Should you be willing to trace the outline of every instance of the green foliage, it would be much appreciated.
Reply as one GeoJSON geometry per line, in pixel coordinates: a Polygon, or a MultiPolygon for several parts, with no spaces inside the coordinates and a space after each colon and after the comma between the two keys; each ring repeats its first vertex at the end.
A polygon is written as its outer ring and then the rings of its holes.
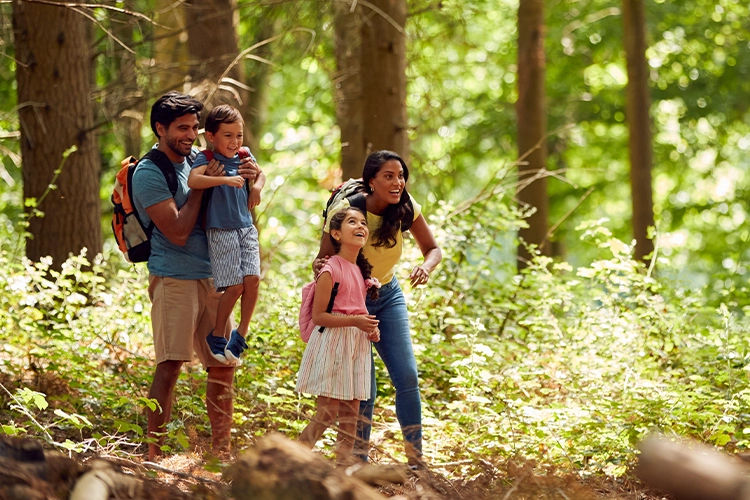
{"type": "MultiPolygon", "coordinates": [[[[406,290],[422,384],[427,458],[437,464],[481,457],[524,457],[585,473],[621,474],[633,463],[635,443],[651,430],[691,436],[734,451],[750,448],[750,389],[746,377],[750,360],[747,344],[748,326],[741,310],[713,306],[699,293],[669,280],[669,259],[658,258],[664,275],[657,276],[629,258],[633,248],[613,237],[604,220],[585,222],[578,229],[582,243],[594,247],[600,258],[580,268],[542,258],[518,277],[512,265],[497,265],[514,252],[514,241],[507,235],[518,227],[520,215],[498,195],[457,208],[442,203],[430,221],[446,258],[427,286],[406,290]]],[[[119,256],[109,262],[95,259],[89,272],[85,257],[73,257],[58,274],[44,263],[12,262],[4,252],[0,316],[3,385],[8,388],[2,432],[35,435],[71,452],[98,450],[124,454],[144,449],[144,408],[157,409],[146,395],[153,371],[145,278],[140,268],[123,269],[119,256]]],[[[300,286],[309,279],[308,266],[316,241],[299,236],[307,231],[315,235],[319,226],[310,223],[288,233],[297,245],[289,251],[282,240],[266,256],[266,271],[244,361],[236,376],[235,443],[241,448],[272,429],[296,438],[314,409],[314,401],[292,392],[303,347],[296,325],[300,286]]],[[[173,453],[190,447],[209,432],[204,403],[206,374],[198,365],[189,364],[179,382],[165,450],[173,453]]],[[[394,393],[381,364],[374,441],[381,454],[402,458],[392,411],[394,393]]],[[[398,274],[403,278],[420,259],[414,244],[398,274]]],[[[455,473],[472,475],[470,464],[455,473]]]]}
{"type": "MultiPolygon", "coordinates": [[[[566,250],[558,260],[540,259],[520,276],[515,275],[515,231],[525,223],[511,201],[515,187],[516,2],[506,0],[450,1],[411,3],[407,28],[412,191],[425,208],[446,258],[426,288],[406,289],[423,387],[427,459],[438,463],[477,457],[521,456],[582,471],[620,474],[634,459],[634,444],[650,429],[695,437],[732,451],[750,448],[747,325],[748,271],[748,99],[748,5],[730,0],[647,3],[654,130],[654,201],[658,227],[656,269],[646,269],[631,260],[627,133],[624,111],[625,65],[619,2],[567,0],[547,10],[546,59],[549,129],[551,223],[561,222],[553,238],[566,250]]],[[[77,452],[102,449],[123,453],[144,449],[145,408],[158,409],[147,394],[153,370],[145,268],[124,266],[110,239],[102,257],[74,256],[59,272],[20,257],[25,207],[34,208],[37,200],[23,200],[10,4],[0,4],[0,378],[3,388],[2,433],[36,435],[63,449],[77,452]]],[[[252,46],[271,22],[279,35],[264,55],[274,66],[245,60],[247,77],[268,68],[268,108],[256,153],[269,178],[257,216],[261,232],[264,277],[248,353],[236,381],[235,441],[243,446],[272,428],[296,437],[313,409],[313,402],[292,392],[303,347],[295,329],[300,286],[310,279],[309,264],[316,248],[326,190],[336,184],[340,144],[334,111],[331,14],[312,1],[268,5],[240,2],[239,45],[252,46]]],[[[108,208],[115,167],[126,152],[113,124],[118,108],[120,46],[101,30],[119,28],[123,22],[95,8],[96,101],[102,159],[102,204],[108,208]]],[[[179,452],[207,435],[204,370],[191,363],[179,381],[165,449],[179,452]]],[[[157,90],[152,66],[153,26],[139,19],[133,34],[138,90],[146,96],[157,90]]],[[[393,436],[393,392],[380,365],[376,442],[386,454],[401,455],[393,436]]],[[[410,253],[399,274],[403,278],[420,257],[415,245],[407,245],[410,253]]],[[[137,12],[147,12],[153,5],[135,1],[137,12]]],[[[145,126],[144,145],[153,139],[145,126]]]]}

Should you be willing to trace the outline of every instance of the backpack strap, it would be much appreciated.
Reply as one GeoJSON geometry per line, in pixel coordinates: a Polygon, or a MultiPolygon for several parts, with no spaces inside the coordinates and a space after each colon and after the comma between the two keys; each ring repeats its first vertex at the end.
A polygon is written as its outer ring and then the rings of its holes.
{"type": "Polygon", "coordinates": [[[176,195],[178,184],[176,171],[173,164],[167,155],[157,149],[150,149],[140,160],[147,159],[156,165],[165,177],[168,187],[173,197],[176,195]]]}
{"type": "MultiPolygon", "coordinates": [[[[335,298],[338,292],[339,286],[339,282],[335,282],[331,291],[331,293],[327,307],[326,312],[331,314],[335,299],[335,298]]],[[[321,326],[319,329],[320,334],[324,331],[325,327],[321,326]]]]}
{"type": "MultiPolygon", "coordinates": [[[[164,176],[169,190],[173,197],[176,195],[178,187],[177,175],[174,166],[168,156],[158,149],[152,148],[135,164],[135,168],[129,169],[128,174],[128,184],[132,186],[132,177],[138,165],[142,160],[147,159],[156,165],[164,176]]],[[[155,222],[151,221],[145,228],[147,235],[151,235],[155,226],[155,222]]],[[[144,226],[136,210],[135,213],[136,218],[141,225],[144,226]]],[[[132,195],[132,188],[129,193],[131,197],[131,204],[133,204],[132,195]]],[[[192,159],[195,158],[191,150],[192,159]]]]}
{"type": "Polygon", "coordinates": [[[357,208],[361,210],[366,214],[367,213],[366,204],[366,199],[365,194],[361,192],[355,193],[346,198],[350,201],[349,202],[350,206],[357,208]]]}

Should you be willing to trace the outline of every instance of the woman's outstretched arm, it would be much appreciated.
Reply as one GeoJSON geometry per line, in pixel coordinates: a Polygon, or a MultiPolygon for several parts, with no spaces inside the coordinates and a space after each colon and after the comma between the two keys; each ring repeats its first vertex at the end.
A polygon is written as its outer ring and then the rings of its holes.
{"type": "Polygon", "coordinates": [[[429,277],[432,272],[442,260],[442,252],[437,243],[423,215],[421,213],[411,226],[410,231],[417,243],[424,258],[423,264],[415,267],[410,276],[410,281],[412,286],[426,283],[429,279],[429,277]]]}

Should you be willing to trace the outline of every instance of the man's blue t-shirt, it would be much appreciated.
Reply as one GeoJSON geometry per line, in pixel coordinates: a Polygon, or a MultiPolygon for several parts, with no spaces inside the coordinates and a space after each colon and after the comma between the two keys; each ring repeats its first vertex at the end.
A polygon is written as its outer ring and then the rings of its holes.
{"type": "MultiPolygon", "coordinates": [[[[245,186],[239,188],[226,185],[214,186],[207,210],[206,228],[233,229],[250,227],[253,223],[252,216],[248,208],[248,192],[245,186]]],[[[236,176],[241,162],[240,155],[236,154],[232,159],[215,152],[214,156],[217,161],[224,166],[225,176],[236,176]]],[[[207,165],[209,161],[205,153],[201,152],[196,157],[192,168],[207,165]]],[[[255,159],[247,148],[242,148],[249,153],[251,158],[255,159]]]]}
{"type": "MultiPolygon", "coordinates": [[[[178,246],[167,239],[157,226],[153,229],[151,243],[151,254],[148,261],[148,269],[151,274],[162,277],[170,277],[180,279],[200,279],[209,278],[212,274],[208,251],[207,238],[198,221],[184,246],[178,246]]],[[[139,163],[133,175],[132,188],[135,208],[142,222],[147,226],[151,221],[145,208],[172,198],[165,177],[159,168],[149,160],[145,159],[139,163]]],[[[174,197],[178,210],[187,202],[190,190],[186,184],[191,167],[185,159],[182,163],[173,163],[177,175],[178,187],[174,197]]]]}

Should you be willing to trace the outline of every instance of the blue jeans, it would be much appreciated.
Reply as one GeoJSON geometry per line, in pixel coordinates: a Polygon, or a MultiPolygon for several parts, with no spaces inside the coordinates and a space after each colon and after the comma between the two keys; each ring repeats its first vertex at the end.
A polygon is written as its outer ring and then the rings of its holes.
{"type": "MultiPolygon", "coordinates": [[[[417,367],[411,340],[407,308],[403,293],[395,275],[390,283],[383,285],[379,291],[379,298],[373,301],[368,298],[366,302],[368,311],[379,320],[380,341],[373,344],[384,363],[396,392],[396,415],[401,427],[408,454],[410,446],[417,456],[421,456],[422,442],[421,402],[418,381],[417,367]]],[[[374,404],[377,393],[374,364],[373,360],[371,395],[369,400],[360,402],[360,417],[358,425],[356,456],[367,461],[367,449],[369,444],[374,404]]]]}

